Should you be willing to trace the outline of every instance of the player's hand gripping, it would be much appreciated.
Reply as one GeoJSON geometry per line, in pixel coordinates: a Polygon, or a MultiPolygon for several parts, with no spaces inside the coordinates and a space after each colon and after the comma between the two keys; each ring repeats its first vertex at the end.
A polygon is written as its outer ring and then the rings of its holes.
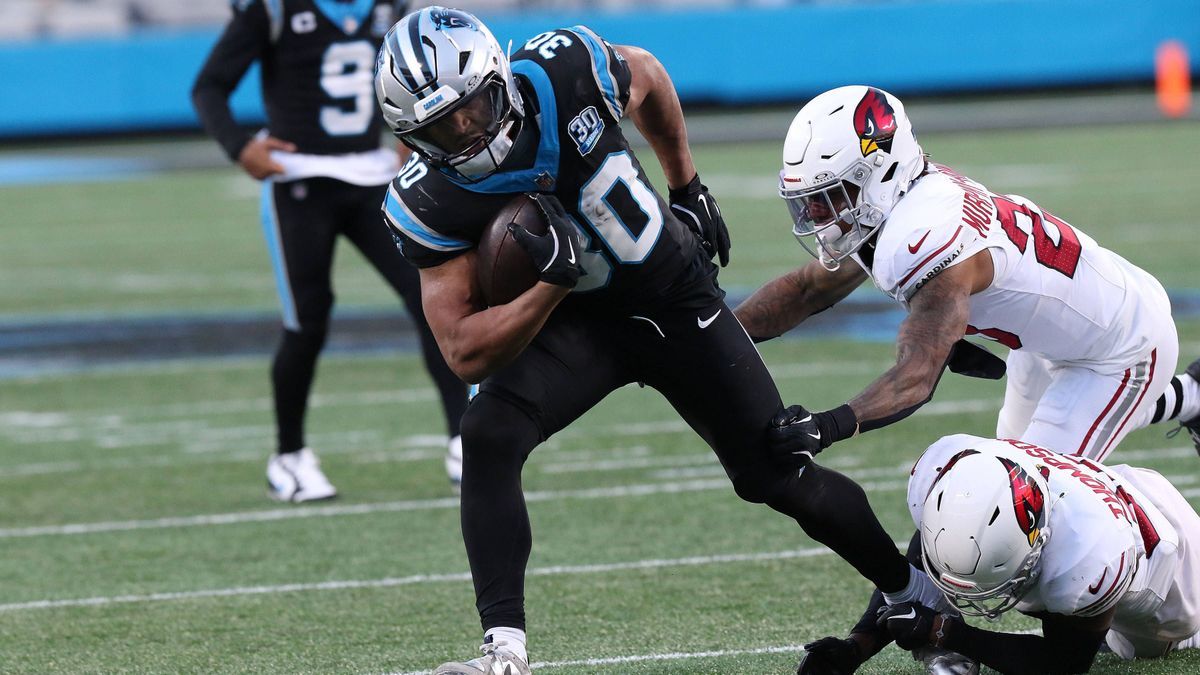
{"type": "Polygon", "coordinates": [[[777,462],[792,468],[799,468],[806,465],[828,445],[824,440],[815,416],[801,405],[794,405],[778,411],[770,422],[767,433],[768,448],[777,462]]]}
{"type": "Polygon", "coordinates": [[[949,627],[951,621],[949,617],[918,603],[905,602],[886,607],[880,614],[876,622],[878,627],[890,634],[899,647],[911,651],[928,645],[941,646],[945,637],[945,629],[949,627]]]}
{"type": "Polygon", "coordinates": [[[728,264],[731,245],[727,227],[715,198],[711,195],[708,188],[701,183],[698,174],[686,185],[669,190],[670,207],[676,217],[689,226],[699,238],[710,258],[717,256],[722,267],[728,264]]]}
{"type": "Polygon", "coordinates": [[[805,653],[797,670],[797,675],[851,675],[856,671],[863,661],[860,648],[854,640],[829,636],[804,645],[805,653]]]}
{"type": "Polygon", "coordinates": [[[296,146],[289,142],[270,136],[252,138],[239,153],[238,161],[242,168],[251,176],[256,179],[261,180],[284,171],[283,167],[271,158],[270,151],[277,150],[287,152],[296,152],[296,146]]]}
{"type": "Polygon", "coordinates": [[[531,198],[535,201],[545,217],[548,226],[546,234],[537,235],[511,222],[508,228],[514,239],[528,254],[539,271],[540,280],[555,285],[573,289],[583,271],[581,265],[584,238],[576,223],[570,218],[557,198],[552,195],[530,194],[531,198]]]}

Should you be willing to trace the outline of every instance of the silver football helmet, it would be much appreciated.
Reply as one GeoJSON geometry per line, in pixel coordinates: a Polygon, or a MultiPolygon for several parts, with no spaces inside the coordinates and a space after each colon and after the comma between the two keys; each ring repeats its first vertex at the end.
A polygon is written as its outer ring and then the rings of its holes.
{"type": "Polygon", "coordinates": [[[794,118],[785,140],[779,190],[788,205],[793,222],[793,232],[803,247],[829,270],[836,270],[842,261],[859,250],[878,231],[901,196],[924,169],[924,157],[900,100],[879,88],[863,86],[846,86],[822,93],[805,105],[794,118]],[[811,248],[808,241],[811,236],[815,241],[811,248]]]}
{"type": "Polygon", "coordinates": [[[1046,477],[1038,472],[1031,473],[1010,459],[966,449],[951,459],[934,483],[925,501],[921,524],[922,552],[929,577],[946,595],[948,599],[966,614],[993,619],[1016,605],[1036,580],[1040,571],[1039,560],[1051,534],[1049,525],[1050,495],[1046,477]]]}
{"type": "Polygon", "coordinates": [[[511,150],[524,116],[523,105],[507,56],[487,27],[474,16],[460,10],[431,6],[405,16],[387,32],[378,56],[375,74],[375,92],[386,123],[396,136],[438,169],[460,180],[478,181],[495,172],[511,150]]]}

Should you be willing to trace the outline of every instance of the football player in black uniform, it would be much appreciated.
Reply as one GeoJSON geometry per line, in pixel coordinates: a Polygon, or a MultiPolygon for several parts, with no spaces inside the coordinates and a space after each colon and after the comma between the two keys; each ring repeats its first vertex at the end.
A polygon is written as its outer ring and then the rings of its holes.
{"type": "Polygon", "coordinates": [[[298,502],[329,498],[337,495],[304,439],[304,419],[318,355],[324,343],[334,297],[330,280],[337,235],[347,236],[402,298],[419,332],[426,365],[439,391],[451,438],[445,465],[453,483],[461,476],[459,422],[466,405],[466,387],[446,365],[423,316],[418,273],[398,256],[388,230],[381,226],[377,207],[398,167],[396,151],[381,146],[381,118],[372,94],[372,66],[383,35],[398,14],[393,0],[234,0],[234,15],[198,75],[192,91],[194,106],[206,130],[249,175],[263,181],[262,219],[282,307],[283,331],[272,365],[272,380],[279,447],[266,468],[270,493],[276,499],[298,502]],[[231,114],[227,99],[254,60],[262,65],[262,91],[269,127],[254,137],[240,127],[231,114]]]}
{"type": "Polygon", "coordinates": [[[941,596],[924,575],[913,570],[878,523],[859,485],[790,451],[795,445],[780,397],[754,345],[723,300],[712,257],[725,264],[730,244],[721,213],[696,174],[676,93],[662,65],[644,49],[609,44],[582,25],[535,35],[509,59],[480,20],[462,11],[430,6],[404,18],[386,35],[376,70],[376,93],[390,128],[415,151],[390,188],[383,209],[407,259],[420,268],[426,315],[451,368],[481,388],[463,418],[464,470],[461,503],[462,526],[484,632],[484,657],[441,665],[437,674],[528,673],[522,585],[532,539],[519,474],[532,449],[626,383],[641,382],[660,391],[716,453],[740,497],[790,515],[813,537],[832,548],[893,598],[920,597],[935,603],[941,596]],[[543,236],[509,225],[540,271],[540,282],[508,304],[485,308],[480,301],[474,247],[500,207],[521,192],[536,193],[550,227],[543,236]],[[670,186],[669,205],[656,194],[618,125],[628,115],[653,147],[670,186]]]}

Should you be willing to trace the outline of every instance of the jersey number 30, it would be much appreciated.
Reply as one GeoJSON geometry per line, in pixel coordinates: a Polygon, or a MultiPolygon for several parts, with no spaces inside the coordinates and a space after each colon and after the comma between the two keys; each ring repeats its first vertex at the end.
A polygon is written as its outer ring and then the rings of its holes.
{"type": "MultiPolygon", "coordinates": [[[[664,225],[664,218],[655,194],[641,179],[629,153],[622,151],[609,155],[589,180],[581,187],[578,211],[620,264],[638,264],[644,261],[660,238],[664,225]],[[610,202],[609,197],[618,184],[623,185],[632,201],[644,215],[646,221],[636,235],[610,202]]],[[[583,266],[587,273],[577,290],[591,290],[606,285],[611,274],[611,264],[601,255],[593,253],[585,256],[583,266]]]]}
{"type": "Polygon", "coordinates": [[[366,39],[353,42],[335,43],[326,50],[322,65],[320,84],[326,93],[333,99],[353,99],[353,106],[348,108],[344,105],[331,105],[322,107],[320,111],[320,124],[325,131],[332,136],[358,135],[366,132],[372,120],[376,104],[373,89],[373,65],[376,54],[371,44],[366,39]]]}

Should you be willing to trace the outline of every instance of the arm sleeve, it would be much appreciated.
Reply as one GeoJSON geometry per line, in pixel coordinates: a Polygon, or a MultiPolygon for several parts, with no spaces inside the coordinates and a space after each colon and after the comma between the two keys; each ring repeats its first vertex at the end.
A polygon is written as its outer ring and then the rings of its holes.
{"type": "Polygon", "coordinates": [[[1106,631],[1094,631],[1075,628],[1064,622],[1043,621],[1045,637],[1033,635],[1021,635],[993,632],[958,623],[944,644],[945,648],[967,656],[1006,675],[1085,673],[1089,670],[1106,631]]]}
{"type": "Polygon", "coordinates": [[[229,97],[253,62],[260,58],[269,42],[270,29],[268,16],[262,2],[255,1],[248,3],[239,3],[234,6],[234,14],[196,78],[192,90],[192,102],[198,117],[206,132],[218,142],[231,160],[236,161],[241,151],[251,138],[251,134],[235,121],[228,103],[229,97]]]}

